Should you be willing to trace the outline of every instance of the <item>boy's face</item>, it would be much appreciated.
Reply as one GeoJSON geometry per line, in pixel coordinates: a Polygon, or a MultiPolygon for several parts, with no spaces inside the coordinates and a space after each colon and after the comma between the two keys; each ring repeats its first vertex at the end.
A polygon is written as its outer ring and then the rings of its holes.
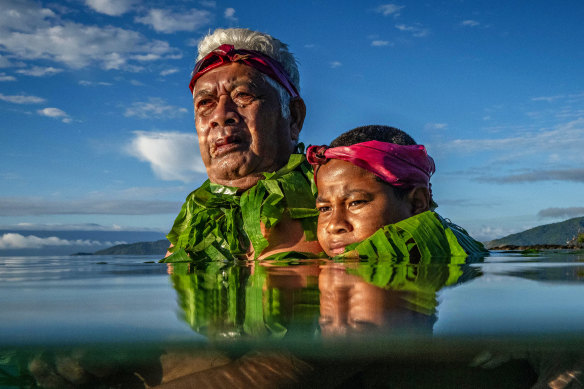
{"type": "Polygon", "coordinates": [[[373,173],[345,161],[333,159],[320,167],[317,174],[318,196],[316,202],[316,206],[320,213],[318,220],[318,240],[326,254],[332,257],[342,253],[347,245],[364,240],[373,234],[377,230],[385,225],[398,222],[413,215],[412,207],[408,198],[399,199],[389,185],[378,181],[373,173]]]}

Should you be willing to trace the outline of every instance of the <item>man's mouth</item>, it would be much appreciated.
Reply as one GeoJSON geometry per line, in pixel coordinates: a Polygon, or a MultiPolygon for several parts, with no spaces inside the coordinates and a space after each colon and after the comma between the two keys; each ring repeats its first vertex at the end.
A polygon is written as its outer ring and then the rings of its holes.
{"type": "Polygon", "coordinates": [[[217,158],[225,155],[229,153],[237,150],[241,148],[243,144],[243,140],[240,136],[236,135],[228,135],[217,139],[214,144],[214,148],[213,157],[217,158]]]}

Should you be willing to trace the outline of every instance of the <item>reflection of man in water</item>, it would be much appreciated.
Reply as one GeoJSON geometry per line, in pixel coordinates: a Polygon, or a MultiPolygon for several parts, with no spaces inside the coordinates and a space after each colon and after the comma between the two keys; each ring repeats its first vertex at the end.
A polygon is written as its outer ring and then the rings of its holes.
{"type": "Polygon", "coordinates": [[[168,237],[172,245],[170,251],[174,253],[184,252],[197,257],[216,259],[229,258],[232,254],[258,257],[262,254],[290,251],[321,252],[313,234],[316,213],[309,210],[314,207],[311,170],[302,156],[295,154],[306,111],[305,104],[299,94],[299,75],[295,59],[285,44],[268,35],[245,29],[218,29],[200,42],[198,58],[189,87],[193,94],[195,121],[201,156],[206,167],[209,180],[187,198],[168,237]],[[266,173],[276,172],[275,176],[267,177],[266,173]]]}

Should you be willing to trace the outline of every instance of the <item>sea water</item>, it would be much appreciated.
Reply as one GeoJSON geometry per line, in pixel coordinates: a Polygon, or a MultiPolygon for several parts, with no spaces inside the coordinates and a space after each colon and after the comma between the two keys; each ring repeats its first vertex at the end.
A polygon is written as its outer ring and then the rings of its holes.
{"type": "MultiPolygon", "coordinates": [[[[311,374],[299,373],[293,382],[305,385],[328,383],[330,387],[370,386],[385,387],[526,387],[563,378],[573,385],[583,382],[584,362],[584,253],[571,251],[546,251],[537,253],[493,252],[490,256],[472,261],[441,258],[412,263],[389,258],[346,262],[299,260],[230,263],[160,264],[156,256],[100,256],[0,257],[0,387],[17,387],[37,384],[28,367],[41,356],[58,375],[58,355],[99,355],[101,364],[119,364],[122,368],[135,369],[134,365],[159,363],[161,354],[171,355],[178,350],[195,356],[218,351],[232,362],[250,352],[286,352],[309,364],[311,374]]],[[[125,386],[103,375],[90,381],[105,387],[125,386]]]]}

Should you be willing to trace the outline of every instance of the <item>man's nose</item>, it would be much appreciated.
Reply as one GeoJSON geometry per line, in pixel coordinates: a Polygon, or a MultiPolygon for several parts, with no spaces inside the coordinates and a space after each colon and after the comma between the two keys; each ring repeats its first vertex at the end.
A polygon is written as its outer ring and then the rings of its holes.
{"type": "Polygon", "coordinates": [[[353,229],[351,224],[347,218],[347,215],[344,209],[339,207],[334,209],[328,223],[327,228],[327,232],[331,234],[337,234],[349,232],[353,229]]]}
{"type": "Polygon", "coordinates": [[[218,100],[215,108],[212,115],[211,120],[211,127],[222,127],[227,125],[234,124],[238,123],[240,118],[239,114],[237,110],[237,106],[234,102],[229,95],[221,95],[218,100]]]}

